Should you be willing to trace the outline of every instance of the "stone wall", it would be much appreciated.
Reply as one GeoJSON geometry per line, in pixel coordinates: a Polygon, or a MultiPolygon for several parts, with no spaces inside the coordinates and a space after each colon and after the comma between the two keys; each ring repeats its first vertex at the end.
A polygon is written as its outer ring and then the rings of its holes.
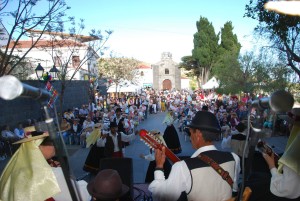
{"type": "Polygon", "coordinates": [[[161,57],[161,61],[153,65],[152,64],[153,70],[153,88],[157,90],[162,90],[163,88],[163,81],[167,79],[171,81],[172,89],[176,88],[174,89],[180,90],[181,88],[181,73],[177,63],[172,60],[172,54],[168,52],[163,52],[161,57]],[[169,74],[165,74],[165,69],[169,69],[169,74]]]}
{"type": "MultiPolygon", "coordinates": [[[[0,125],[1,127],[6,124],[10,125],[12,130],[16,126],[18,122],[23,122],[27,119],[43,119],[43,113],[42,106],[40,102],[29,98],[17,98],[13,100],[9,101],[4,100],[0,98],[0,125]]],[[[80,108],[82,104],[87,104],[89,97],[89,81],[72,81],[66,86],[65,93],[63,103],[63,110],[67,110],[68,108],[72,108],[76,107],[80,108]]],[[[45,84],[35,80],[27,80],[22,82],[35,87],[40,88],[44,88],[45,84]]],[[[52,85],[60,94],[60,81],[55,81],[52,85]]],[[[56,101],[56,105],[58,112],[60,108],[59,101],[59,97],[56,101]]]]}

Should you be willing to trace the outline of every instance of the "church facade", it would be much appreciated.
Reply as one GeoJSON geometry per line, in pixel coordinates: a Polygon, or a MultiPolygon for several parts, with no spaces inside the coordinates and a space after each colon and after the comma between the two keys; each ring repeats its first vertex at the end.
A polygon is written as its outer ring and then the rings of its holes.
{"type": "Polygon", "coordinates": [[[174,89],[181,90],[181,73],[177,63],[172,60],[172,54],[169,52],[163,52],[161,56],[161,61],[157,62],[157,63],[152,65],[153,73],[153,88],[157,90],[170,90],[174,89]]]}

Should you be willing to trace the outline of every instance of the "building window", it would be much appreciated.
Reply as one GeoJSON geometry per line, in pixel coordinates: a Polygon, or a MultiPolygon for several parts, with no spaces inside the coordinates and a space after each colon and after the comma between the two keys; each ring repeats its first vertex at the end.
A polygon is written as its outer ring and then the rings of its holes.
{"type": "Polygon", "coordinates": [[[142,70],[140,76],[144,76],[144,72],[142,70]]]}
{"type": "Polygon", "coordinates": [[[169,74],[169,69],[166,68],[165,70],[165,74],[169,74]]]}
{"type": "Polygon", "coordinates": [[[57,67],[61,67],[62,66],[62,62],[61,57],[57,56],[55,56],[54,59],[54,65],[57,67]]]}
{"type": "Polygon", "coordinates": [[[80,63],[80,61],[79,56],[72,56],[72,63],[73,67],[78,67],[80,63]]]}

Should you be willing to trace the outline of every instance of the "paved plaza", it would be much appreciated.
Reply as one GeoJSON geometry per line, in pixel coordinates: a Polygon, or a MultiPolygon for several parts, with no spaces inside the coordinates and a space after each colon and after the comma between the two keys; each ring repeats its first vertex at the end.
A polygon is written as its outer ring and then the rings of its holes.
{"type": "MultiPolygon", "coordinates": [[[[131,142],[129,146],[125,149],[125,157],[129,157],[133,159],[133,163],[134,183],[144,183],[145,177],[149,162],[144,159],[140,158],[140,154],[149,154],[149,149],[140,139],[138,135],[135,140],[131,142]]],[[[83,170],[83,165],[90,149],[81,148],[75,145],[68,145],[67,147],[69,155],[70,166],[73,174],[75,178],[83,177],[88,173],[83,170]]],[[[166,126],[162,123],[165,117],[166,113],[149,114],[147,119],[138,126],[138,129],[154,130],[158,130],[163,133],[166,126]]],[[[283,152],[287,141],[287,137],[283,136],[274,137],[268,138],[266,140],[268,144],[274,147],[275,152],[279,153],[283,152]]],[[[191,146],[189,139],[185,137],[183,133],[178,132],[181,143],[182,149],[182,153],[178,156],[190,156],[194,151],[191,146]]],[[[9,159],[5,159],[7,160],[0,161],[0,171],[2,172],[5,166],[9,159]]],[[[216,141],[215,143],[218,149],[221,149],[221,141],[216,141]]],[[[84,179],[89,180],[89,175],[84,179]]],[[[176,123],[174,127],[177,127],[176,123]]]]}

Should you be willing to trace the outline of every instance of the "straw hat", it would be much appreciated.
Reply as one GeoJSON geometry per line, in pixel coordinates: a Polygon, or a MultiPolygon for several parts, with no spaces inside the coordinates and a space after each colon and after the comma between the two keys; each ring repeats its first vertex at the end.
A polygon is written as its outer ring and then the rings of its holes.
{"type": "Polygon", "coordinates": [[[18,141],[13,143],[14,144],[18,144],[27,142],[39,139],[45,138],[49,136],[50,135],[46,132],[44,132],[36,131],[34,126],[32,126],[24,128],[24,132],[25,132],[27,136],[24,138],[18,141]]]}
{"type": "Polygon", "coordinates": [[[94,128],[98,128],[102,127],[102,124],[100,123],[96,123],[94,126],[94,128]]]}

